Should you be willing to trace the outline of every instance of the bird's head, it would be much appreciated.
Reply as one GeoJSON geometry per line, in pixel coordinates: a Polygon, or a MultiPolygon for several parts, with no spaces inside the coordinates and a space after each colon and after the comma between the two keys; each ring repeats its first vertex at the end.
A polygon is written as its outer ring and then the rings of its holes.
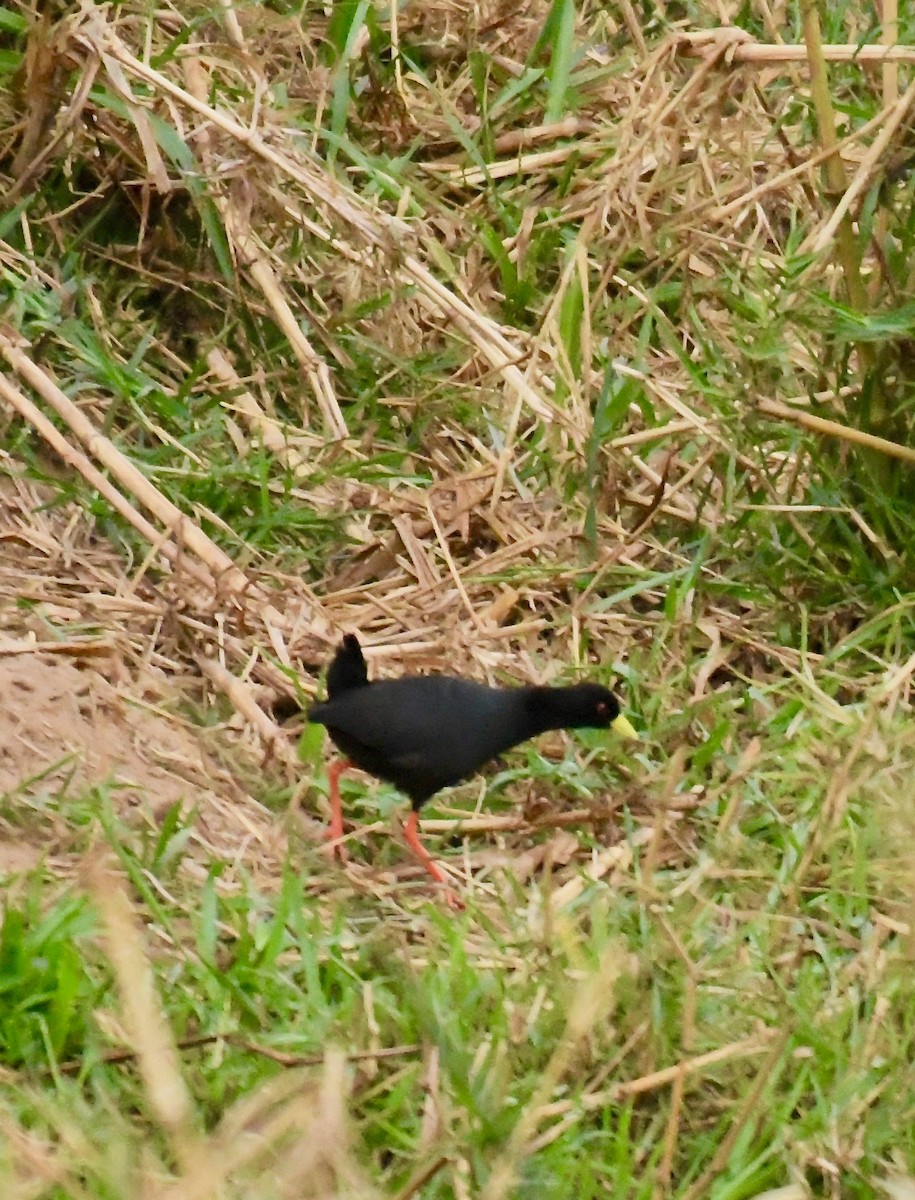
{"type": "Polygon", "coordinates": [[[569,687],[537,688],[533,697],[534,704],[554,728],[611,728],[620,735],[627,738],[637,738],[637,733],[626,717],[621,714],[619,702],[615,694],[602,685],[591,682],[583,682],[569,687]]]}

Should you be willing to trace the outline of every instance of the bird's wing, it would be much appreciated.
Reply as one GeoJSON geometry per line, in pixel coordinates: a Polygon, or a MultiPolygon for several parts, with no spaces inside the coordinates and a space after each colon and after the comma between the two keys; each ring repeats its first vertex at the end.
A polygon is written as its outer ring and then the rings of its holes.
{"type": "Polygon", "coordinates": [[[367,688],[347,693],[338,701],[325,705],[320,719],[330,730],[336,729],[400,770],[419,770],[433,761],[441,767],[441,773],[462,778],[515,742],[514,738],[504,736],[499,718],[504,712],[506,693],[463,680],[437,676],[408,678],[370,684],[367,688]]]}
{"type": "Polygon", "coordinates": [[[322,723],[355,739],[366,748],[392,757],[427,752],[443,734],[439,707],[427,696],[424,702],[406,708],[397,703],[398,697],[391,689],[391,684],[382,682],[354,691],[350,691],[323,706],[322,723]]]}

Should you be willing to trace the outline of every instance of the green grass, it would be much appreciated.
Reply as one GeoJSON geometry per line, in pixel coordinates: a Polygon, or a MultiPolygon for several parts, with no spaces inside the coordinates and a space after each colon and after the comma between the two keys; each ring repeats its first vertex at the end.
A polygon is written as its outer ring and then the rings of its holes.
{"type": "MultiPolygon", "coordinates": [[[[647,1195],[662,1159],[665,1126],[676,1120],[675,1149],[667,1165],[681,1195],[697,1180],[715,1196],[747,1195],[803,1177],[817,1190],[834,1171],[845,1195],[870,1196],[888,1167],[912,1161],[915,1095],[910,1069],[915,1025],[907,940],[894,933],[910,912],[908,851],[894,865],[887,834],[896,822],[912,832],[896,800],[901,760],[910,762],[911,735],[904,727],[883,729],[879,757],[862,748],[859,719],[842,726],[823,714],[815,700],[794,705],[790,759],[773,737],[748,768],[740,766],[748,719],[722,700],[702,724],[719,723],[717,754],[692,754],[676,792],[697,797],[686,815],[647,809],[643,784],[658,760],[650,743],[636,755],[619,824],[624,837],[653,826],[663,831],[660,859],[636,837],[632,867],[586,887],[573,901],[550,913],[550,882],[515,884],[498,868],[485,873],[463,916],[452,917],[405,884],[395,905],[325,884],[329,870],[319,852],[299,847],[267,891],[243,873],[222,887],[227,862],[196,853],[197,873],[182,870],[197,816],[172,813],[155,838],[115,817],[108,800],[96,801],[90,837],[110,844],[130,885],[167,1020],[176,1040],[213,1039],[180,1055],[200,1137],[213,1130],[239,1100],[287,1071],[269,1053],[319,1062],[328,1045],[358,1056],[378,1047],[403,1047],[402,1053],[349,1069],[354,1157],[382,1190],[394,1195],[420,1163],[445,1159],[422,1195],[450,1197],[458,1177],[484,1190],[521,1121],[529,1121],[510,1194],[539,1195],[558,1185],[592,1194],[647,1195]],[[670,1078],[629,1096],[633,1082],[724,1047],[723,1059],[688,1075],[675,1104],[670,1078]],[[433,1060],[436,1119],[430,1129],[426,1095],[433,1060]],[[842,801],[842,779],[867,781],[842,801]],[[560,1059],[548,1096],[539,1094],[560,1059]],[[834,781],[824,807],[823,777],[834,781]]],[[[154,1112],[130,1062],[106,1062],[120,1006],[94,910],[78,884],[63,887],[42,869],[21,882],[7,900],[0,946],[3,1058],[9,1070],[4,1120],[23,1121],[89,1195],[129,1195],[154,1156],[170,1171],[154,1112]]],[[[596,758],[565,794],[602,796],[610,768],[596,758]]],[[[557,768],[529,752],[522,777],[556,788],[557,768]]],[[[370,839],[375,865],[403,857],[370,839]]]]}
{"type": "MultiPolygon", "coordinates": [[[[737,218],[715,210],[814,151],[817,123],[800,74],[756,75],[722,63],[691,93],[698,60],[671,56],[648,73],[620,9],[559,1],[474,24],[437,6],[399,6],[397,34],[383,5],[240,5],[243,50],[219,8],[149,26],[143,6],[123,4],[110,17],[130,50],[186,88],[181,55],[205,36],[207,101],[248,124],[259,111],[274,145],[291,156],[309,148],[339,203],[327,204],[232,141],[131,75],[136,107],[100,67],[65,138],[0,214],[4,316],[46,371],[158,489],[294,614],[282,631],[302,680],[315,682],[336,631],[359,617],[372,643],[432,645],[429,661],[480,674],[616,680],[643,740],[632,748],[592,735],[520,748],[490,776],[482,812],[531,818],[522,829],[429,838],[462,880],[467,911],[446,914],[388,830],[401,799],[356,777],[343,784],[354,835],[350,873],[330,864],[296,817],[323,813],[322,748],[305,743],[297,781],[201,676],[201,658],[219,653],[235,678],[269,690],[282,678],[280,656],[249,607],[187,587],[11,409],[0,408],[2,484],[43,483],[42,504],[0,538],[0,614],[11,639],[111,635],[118,685],[196,726],[224,776],[187,770],[180,804],[37,770],[0,801],[0,1192],[11,1200],[328,1196],[741,1200],[795,1183],[798,1195],[876,1197],[890,1176],[915,1177],[911,661],[914,646],[911,470],[759,415],[758,399],[805,400],[825,417],[911,443],[912,195],[901,138],[856,214],[871,308],[850,307],[831,256],[812,256],[805,241],[832,204],[817,176],[773,190],[737,218]],[[446,304],[432,310],[398,270],[410,253],[508,333],[520,367],[563,418],[544,422],[507,386],[446,304]],[[328,369],[351,436],[327,440],[309,381],[225,218],[228,197],[259,240],[301,329],[328,369]],[[138,959],[113,937],[111,898],[91,880],[104,851],[130,899],[138,959]],[[350,195],[408,225],[371,246],[342,212],[350,195]],[[277,423],[291,457],[271,452],[235,403],[242,389],[277,423]],[[393,531],[405,519],[442,584],[426,587],[393,531]],[[451,565],[476,615],[514,593],[500,636],[469,619],[451,565]],[[449,504],[498,472],[503,490],[451,521],[449,504]],[[574,117],[581,126],[521,148],[503,139],[574,117]],[[538,823],[545,811],[601,810],[572,831],[538,823]],[[166,196],[149,187],[152,138],[175,186],[166,196]],[[231,358],[240,385],[223,387],[207,363],[214,346],[231,358]],[[340,575],[384,551],[380,568],[338,588],[340,575]],[[5,847],[34,850],[38,866],[6,867],[5,847]],[[445,532],[449,563],[428,523],[430,505],[445,532]]],[[[19,82],[33,17],[16,3],[0,13],[4,125],[51,129],[93,60],[80,42],[31,93],[19,82]]],[[[880,111],[879,73],[845,65],[830,70],[833,108],[856,128],[880,111]]],[[[823,40],[876,40],[869,9],[845,3],[823,9],[823,40]]],[[[711,23],[705,7],[638,10],[650,51],[674,22],[711,23]]],[[[469,816],[481,794],[478,780],[426,812],[469,816]]],[[[769,41],[758,14],[745,12],[745,28],[769,41]]],[[[408,651],[377,669],[414,669],[408,651]]],[[[781,35],[802,38],[793,9],[781,35]]]]}

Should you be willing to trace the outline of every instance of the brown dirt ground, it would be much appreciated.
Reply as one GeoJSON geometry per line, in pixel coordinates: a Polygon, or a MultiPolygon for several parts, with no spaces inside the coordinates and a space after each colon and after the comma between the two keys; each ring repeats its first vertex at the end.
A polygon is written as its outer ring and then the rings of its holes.
{"type": "Polygon", "coordinates": [[[0,713],[0,791],[9,792],[25,787],[57,791],[65,785],[82,790],[101,784],[116,786],[129,804],[147,797],[158,812],[187,797],[196,787],[165,764],[170,760],[190,764],[201,758],[199,749],[183,727],[150,710],[141,697],[119,689],[91,667],[81,669],[66,660],[38,652],[9,654],[0,660],[0,691],[7,699],[8,707],[0,713]]]}
{"type": "MultiPolygon", "coordinates": [[[[185,689],[195,684],[156,664],[162,648],[162,614],[141,595],[125,572],[123,554],[95,536],[91,519],[75,506],[45,507],[51,493],[19,478],[0,480],[0,744],[0,789],[10,821],[0,820],[0,875],[30,869],[46,854],[66,853],[66,847],[46,840],[47,827],[36,821],[34,834],[16,816],[16,796],[35,803],[46,797],[65,808],[67,795],[78,797],[96,785],[109,788],[119,813],[155,824],[174,802],[198,809],[195,837],[232,861],[254,840],[270,859],[281,853],[285,837],[275,817],[252,798],[225,763],[228,756],[246,752],[243,733],[199,728],[179,712],[185,689]]],[[[239,775],[259,768],[248,761],[239,775]]]]}

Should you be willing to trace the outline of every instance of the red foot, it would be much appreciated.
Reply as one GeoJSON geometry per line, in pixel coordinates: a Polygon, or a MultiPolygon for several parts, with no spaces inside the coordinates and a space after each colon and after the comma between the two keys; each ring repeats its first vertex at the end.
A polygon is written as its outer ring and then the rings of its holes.
{"type": "Polygon", "coordinates": [[[405,836],[408,845],[433,879],[443,887],[442,895],[447,906],[453,911],[464,911],[465,904],[461,897],[447,884],[447,878],[441,868],[421,843],[418,831],[418,813],[414,810],[408,816],[404,826],[405,836]]]}
{"type": "Polygon", "coordinates": [[[346,848],[343,842],[344,834],[342,804],[339,789],[339,778],[352,764],[345,760],[336,760],[328,766],[328,778],[329,798],[331,809],[331,820],[327,832],[327,836],[331,844],[326,848],[332,857],[336,857],[342,862],[347,861],[348,855],[346,848]]]}

